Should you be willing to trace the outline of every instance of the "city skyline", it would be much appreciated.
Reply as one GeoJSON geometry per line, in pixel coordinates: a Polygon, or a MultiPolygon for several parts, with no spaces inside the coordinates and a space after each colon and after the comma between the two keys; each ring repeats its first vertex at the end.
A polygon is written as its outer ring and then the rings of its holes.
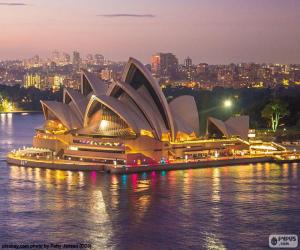
{"type": "Polygon", "coordinates": [[[168,0],[158,4],[158,0],[148,1],[127,0],[126,5],[119,0],[115,0],[107,2],[91,1],[76,1],[76,6],[70,1],[43,1],[25,0],[23,1],[10,1],[0,2],[1,25],[3,29],[0,39],[0,60],[29,58],[35,53],[47,58],[54,49],[70,52],[76,50],[86,54],[96,51],[115,61],[123,61],[129,56],[133,56],[145,63],[149,62],[151,55],[157,52],[172,52],[176,54],[181,62],[188,54],[196,62],[206,62],[211,64],[248,62],[269,63],[300,63],[300,33],[299,28],[300,20],[296,17],[300,9],[300,0],[279,0],[269,1],[265,0],[243,1],[232,0],[222,1],[199,1],[191,0],[183,2],[178,0],[174,1],[168,0]]]}
{"type": "MultiPolygon", "coordinates": [[[[73,64],[74,53],[78,53],[80,60],[87,62],[93,60],[97,60],[96,57],[100,56],[104,62],[109,63],[115,63],[126,64],[126,59],[115,60],[105,56],[105,53],[100,53],[96,51],[90,51],[86,53],[83,53],[79,50],[70,51],[54,49],[48,53],[44,55],[40,55],[36,53],[23,58],[0,59],[0,63],[7,63],[16,61],[23,62],[27,62],[33,60],[39,60],[41,64],[46,64],[51,62],[55,62],[61,60],[67,60],[64,64],[73,64]],[[60,58],[54,58],[56,53],[60,58]]],[[[145,65],[151,65],[151,61],[153,57],[158,54],[171,54],[175,56],[178,61],[178,65],[185,65],[186,60],[192,60],[192,65],[205,64],[219,66],[224,65],[222,66],[234,64],[237,65],[248,64],[271,65],[300,65],[300,61],[298,62],[288,62],[282,63],[269,61],[269,62],[265,61],[259,62],[261,61],[244,61],[217,63],[210,63],[206,61],[200,61],[194,60],[194,57],[190,55],[186,55],[180,58],[174,51],[156,51],[151,54],[149,58],[146,58],[144,61],[140,60],[145,65]]]]}

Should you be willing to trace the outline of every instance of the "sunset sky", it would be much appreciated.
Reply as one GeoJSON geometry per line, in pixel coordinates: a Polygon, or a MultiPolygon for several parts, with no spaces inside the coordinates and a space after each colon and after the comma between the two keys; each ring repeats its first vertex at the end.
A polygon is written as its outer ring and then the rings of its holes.
{"type": "Polygon", "coordinates": [[[241,62],[261,62],[300,63],[300,0],[104,0],[4,0],[0,0],[0,60],[7,59],[20,59],[30,57],[36,54],[45,57],[55,50],[70,52],[77,49],[84,55],[88,53],[102,53],[105,57],[115,60],[126,60],[129,56],[133,56],[148,64],[151,54],[158,52],[172,52],[178,56],[181,62],[185,56],[189,56],[196,62],[220,63],[241,62]]]}

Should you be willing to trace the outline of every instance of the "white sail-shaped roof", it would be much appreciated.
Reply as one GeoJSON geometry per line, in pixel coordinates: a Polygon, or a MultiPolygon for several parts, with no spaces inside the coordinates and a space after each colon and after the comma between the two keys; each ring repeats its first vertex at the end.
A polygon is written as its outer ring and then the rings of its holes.
{"type": "Polygon", "coordinates": [[[175,138],[175,128],[173,118],[169,106],[165,97],[158,83],[152,76],[150,71],[140,62],[134,58],[130,58],[126,66],[122,77],[122,81],[132,86],[136,90],[137,90],[142,97],[146,100],[151,102],[151,104],[155,110],[157,116],[161,116],[165,124],[165,126],[169,131],[173,141],[175,138]]]}
{"type": "MultiPolygon", "coordinates": [[[[197,106],[193,97],[193,96],[184,95],[176,98],[169,103],[171,110],[175,119],[175,122],[177,125],[180,121],[176,121],[179,118],[175,118],[177,117],[178,117],[188,126],[185,126],[187,131],[193,130],[193,131],[197,136],[199,133],[199,118],[197,106]],[[176,117],[174,115],[176,113],[176,117]]],[[[184,128],[179,128],[178,124],[177,126],[177,131],[175,132],[186,132],[184,131],[179,131],[183,129],[184,128]]]]}
{"type": "Polygon", "coordinates": [[[178,134],[176,133],[184,133],[188,135],[195,133],[194,129],[191,127],[189,123],[188,123],[181,117],[175,112],[173,112],[174,121],[175,125],[176,135],[178,134]]]}
{"type": "Polygon", "coordinates": [[[163,121],[158,115],[153,108],[153,106],[141,95],[130,85],[126,83],[122,82],[114,82],[110,90],[109,89],[109,94],[113,97],[117,98],[122,102],[126,103],[126,100],[124,100],[123,96],[128,96],[132,101],[141,114],[147,120],[151,127],[154,131],[155,136],[156,135],[157,139],[161,138],[162,133],[167,131],[165,127],[165,125],[163,121]]]}
{"type": "MultiPolygon", "coordinates": [[[[88,126],[88,121],[90,109],[92,105],[94,102],[98,102],[105,106],[115,113],[116,114],[123,120],[127,123],[129,127],[133,129],[136,134],[139,134],[142,129],[145,130],[151,130],[151,128],[147,122],[136,115],[136,113],[126,105],[115,98],[106,95],[98,96],[93,95],[90,100],[85,114],[84,123],[85,126],[88,126]]],[[[100,120],[99,123],[101,122],[100,120]]]]}
{"type": "Polygon", "coordinates": [[[71,109],[69,105],[60,102],[52,101],[41,101],[42,106],[44,114],[46,120],[50,120],[55,118],[61,122],[64,126],[70,130],[75,129],[77,129],[81,127],[81,122],[71,109]]]}
{"type": "Polygon", "coordinates": [[[248,138],[249,126],[249,116],[238,116],[234,117],[230,117],[227,121],[224,122],[218,119],[210,117],[208,119],[208,126],[210,126],[209,122],[210,123],[212,123],[223,135],[227,137],[234,136],[238,136],[245,140],[248,138]]]}
{"type": "Polygon", "coordinates": [[[108,85],[99,78],[96,74],[88,72],[87,70],[82,70],[81,81],[81,93],[85,96],[92,95],[90,94],[99,95],[105,95],[106,91],[107,93],[108,85]]]}
{"type": "Polygon", "coordinates": [[[248,138],[249,128],[249,116],[238,116],[234,117],[231,117],[225,122],[228,129],[229,134],[235,135],[239,135],[241,138],[246,139],[248,138]]]}
{"type": "Polygon", "coordinates": [[[67,104],[72,107],[73,111],[77,113],[83,122],[83,120],[86,108],[88,103],[88,99],[78,91],[73,89],[67,88],[64,89],[64,94],[63,101],[66,105],[67,104]]]}

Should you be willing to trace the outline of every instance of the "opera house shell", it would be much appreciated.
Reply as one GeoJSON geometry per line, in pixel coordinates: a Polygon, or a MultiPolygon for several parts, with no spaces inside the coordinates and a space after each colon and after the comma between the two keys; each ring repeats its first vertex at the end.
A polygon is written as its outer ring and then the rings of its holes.
{"type": "Polygon", "coordinates": [[[145,66],[134,58],[130,58],[126,66],[120,81],[115,81],[109,85],[99,79],[96,75],[82,70],[80,90],[64,89],[63,96],[63,102],[45,101],[41,102],[45,118],[44,128],[38,129],[33,141],[33,147],[47,148],[55,152],[57,156],[65,159],[83,161],[93,161],[105,164],[111,164],[112,162],[133,164],[156,163],[167,159],[180,157],[184,154],[183,149],[190,148],[189,144],[182,146],[182,142],[190,142],[192,145],[199,135],[199,120],[197,107],[193,96],[181,96],[168,103],[158,83],[145,66]]]}
{"type": "Polygon", "coordinates": [[[249,116],[237,116],[235,117],[230,117],[228,120],[224,121],[211,117],[208,118],[207,132],[210,137],[220,138],[225,137],[229,137],[238,136],[243,139],[246,140],[248,139],[249,125],[249,116]]]}

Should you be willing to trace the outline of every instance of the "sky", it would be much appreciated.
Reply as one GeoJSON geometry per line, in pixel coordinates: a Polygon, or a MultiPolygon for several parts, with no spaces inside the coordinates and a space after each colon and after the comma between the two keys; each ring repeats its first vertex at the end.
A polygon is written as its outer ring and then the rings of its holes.
{"type": "Polygon", "coordinates": [[[124,61],[131,56],[135,57],[145,63],[149,63],[151,55],[157,52],[171,52],[177,55],[181,63],[185,57],[190,56],[195,63],[205,62],[213,64],[246,62],[271,63],[300,63],[300,0],[0,0],[0,60],[29,58],[36,54],[45,57],[50,56],[51,52],[55,50],[70,52],[77,49],[83,55],[90,53],[99,53],[110,59],[124,61]]]}

